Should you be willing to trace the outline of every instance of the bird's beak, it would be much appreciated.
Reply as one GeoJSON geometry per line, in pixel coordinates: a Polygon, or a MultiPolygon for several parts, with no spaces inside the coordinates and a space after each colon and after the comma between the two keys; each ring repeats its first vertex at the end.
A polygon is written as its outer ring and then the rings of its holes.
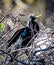
{"type": "Polygon", "coordinates": [[[37,15],[36,18],[43,16],[41,15],[37,15]]]}

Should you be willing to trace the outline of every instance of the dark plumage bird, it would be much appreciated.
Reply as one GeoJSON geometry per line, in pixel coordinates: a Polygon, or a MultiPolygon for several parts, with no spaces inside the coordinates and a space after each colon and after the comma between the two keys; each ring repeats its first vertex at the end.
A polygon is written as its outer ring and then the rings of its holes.
{"type": "Polygon", "coordinates": [[[13,44],[15,44],[15,47],[18,48],[18,46],[25,47],[27,44],[36,33],[39,32],[39,26],[36,22],[35,19],[37,18],[34,16],[30,16],[29,27],[26,27],[19,30],[15,32],[15,33],[11,39],[9,40],[8,41],[9,45],[7,46],[9,47],[13,44]]]}

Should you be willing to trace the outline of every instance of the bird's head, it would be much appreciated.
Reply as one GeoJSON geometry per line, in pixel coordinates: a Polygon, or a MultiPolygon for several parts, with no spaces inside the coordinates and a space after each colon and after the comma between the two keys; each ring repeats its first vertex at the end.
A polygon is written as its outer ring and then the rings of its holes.
{"type": "Polygon", "coordinates": [[[31,15],[30,18],[30,20],[34,20],[33,21],[37,18],[33,15],[31,15]]]}

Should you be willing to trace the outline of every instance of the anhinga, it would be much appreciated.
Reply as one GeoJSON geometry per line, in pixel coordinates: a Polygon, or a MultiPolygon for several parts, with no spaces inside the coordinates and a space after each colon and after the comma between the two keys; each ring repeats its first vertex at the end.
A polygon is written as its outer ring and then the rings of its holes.
{"type": "Polygon", "coordinates": [[[9,45],[7,46],[10,47],[13,43],[17,49],[19,47],[17,46],[25,47],[27,44],[36,33],[39,32],[39,28],[40,30],[38,23],[35,21],[36,17],[31,15],[30,17],[29,26],[30,27],[26,27],[19,30],[15,32],[15,33],[10,40],[8,40],[9,45]]]}

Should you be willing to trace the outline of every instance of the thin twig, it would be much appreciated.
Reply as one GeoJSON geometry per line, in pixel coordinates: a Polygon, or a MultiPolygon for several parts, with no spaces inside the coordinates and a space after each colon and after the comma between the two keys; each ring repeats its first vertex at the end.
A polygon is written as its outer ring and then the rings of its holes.
{"type": "Polygon", "coordinates": [[[29,64],[28,64],[20,60],[18,60],[10,55],[10,54],[2,50],[0,50],[2,52],[6,54],[11,57],[11,58],[17,62],[18,62],[25,65],[31,65],[29,64]]]}

